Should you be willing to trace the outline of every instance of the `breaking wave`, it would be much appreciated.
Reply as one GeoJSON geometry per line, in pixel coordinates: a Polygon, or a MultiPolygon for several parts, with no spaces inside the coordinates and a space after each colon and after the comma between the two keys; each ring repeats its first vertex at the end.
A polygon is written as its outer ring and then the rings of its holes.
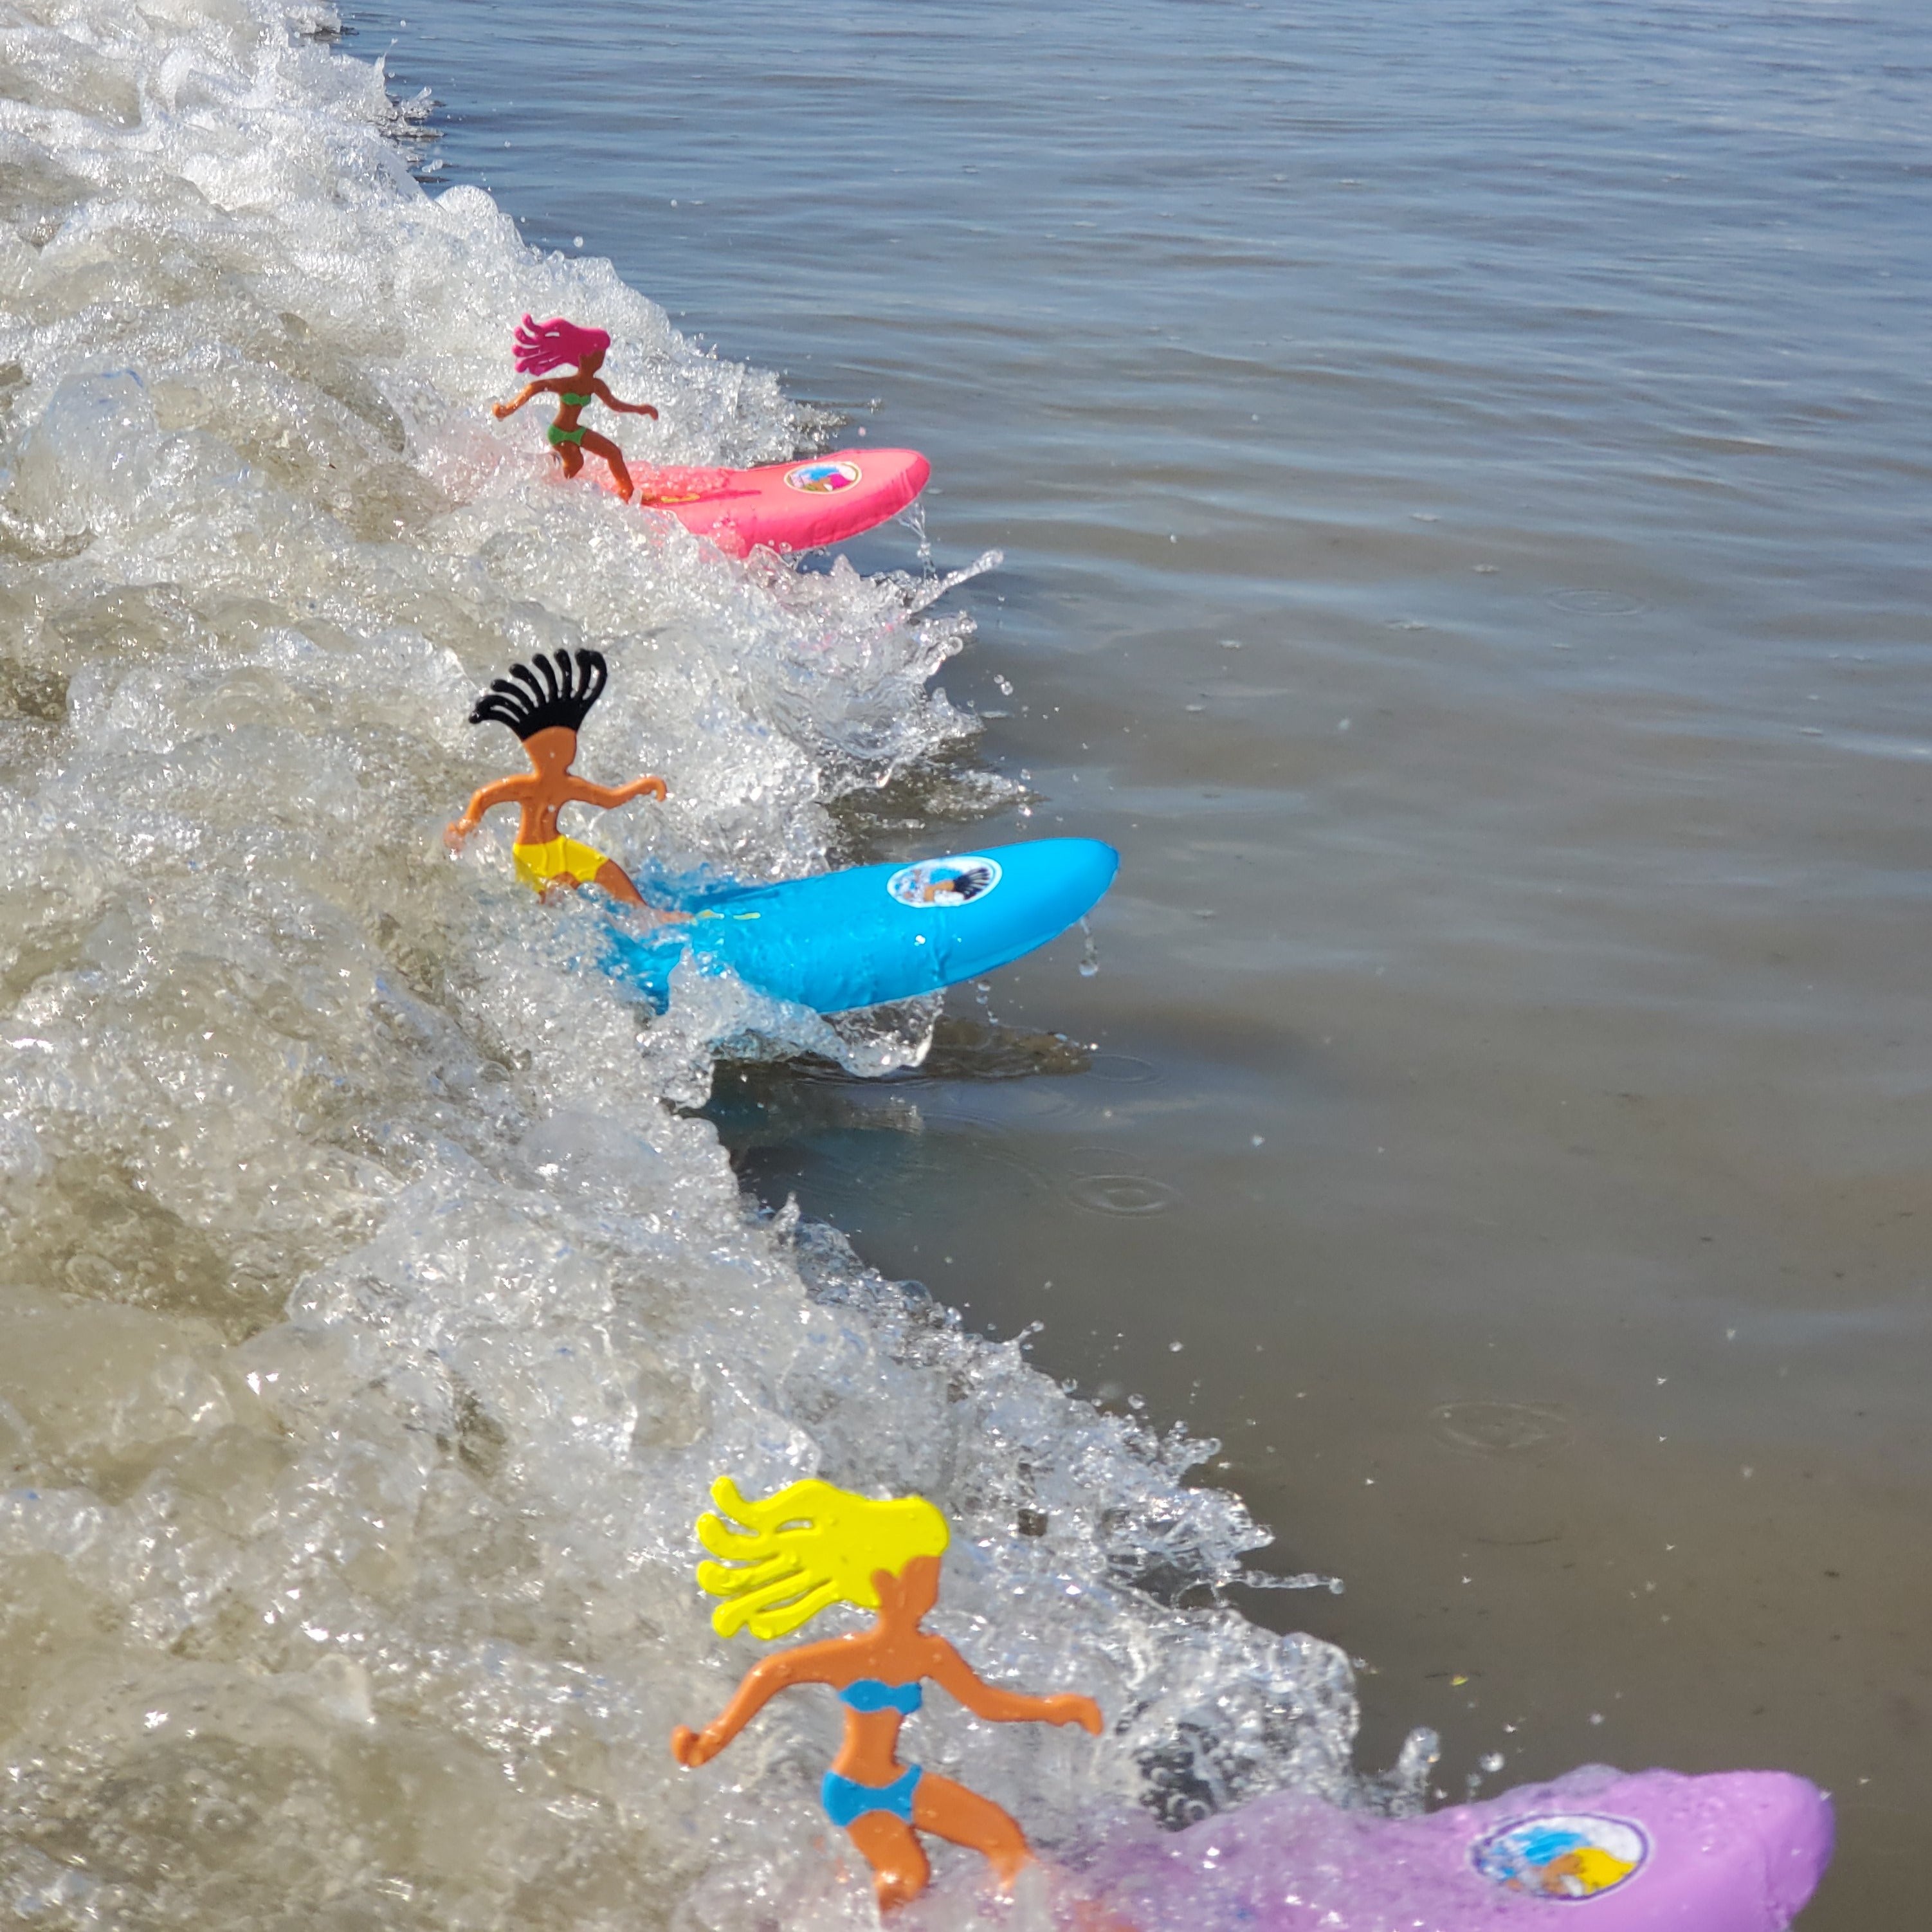
{"type": "Polygon", "coordinates": [[[566,312],[610,329],[613,386],[662,405],[647,460],[711,465],[784,457],[813,435],[772,377],[697,351],[604,262],[537,254],[484,193],[425,194],[405,166],[381,70],[335,52],[327,12],[254,0],[13,0],[0,8],[0,1912],[40,1927],[859,1927],[873,1909],[815,1804],[830,1708],[779,1706],[713,1772],[677,1772],[667,1734],[715,1709],[752,1646],[714,1640],[692,1580],[692,1521],[718,1470],[762,1490],[803,1474],[932,1496],[956,1524],[940,1623],[990,1675],[1093,1691],[1109,1719],[1102,1740],[931,1713],[920,1754],[1000,1795],[1049,1848],[1138,1807],[1179,1818],[1287,1784],[1348,1797],[1354,1708],[1347,1660],[1324,1644],[1262,1632],[1220,1600],[1263,1535],[1232,1498],[1185,1480],[1210,1446],[1095,1412],[920,1295],[869,1275],[835,1234],[748,1207],[700,1103],[720,1040],[831,1052],[862,1070],[916,1060],[931,1033],[926,1008],[832,1028],[707,981],[654,1023],[574,965],[587,913],[547,914],[513,884],[503,832],[451,862],[440,829],[503,751],[463,723],[478,683],[530,650],[596,645],[614,667],[584,761],[600,778],[663,772],[670,802],[612,816],[599,832],[639,877],[796,874],[840,857],[847,804],[890,785],[957,811],[971,724],[931,683],[969,633],[932,580],[742,565],[592,489],[555,488],[526,425],[490,422],[516,316],[566,312]]]}

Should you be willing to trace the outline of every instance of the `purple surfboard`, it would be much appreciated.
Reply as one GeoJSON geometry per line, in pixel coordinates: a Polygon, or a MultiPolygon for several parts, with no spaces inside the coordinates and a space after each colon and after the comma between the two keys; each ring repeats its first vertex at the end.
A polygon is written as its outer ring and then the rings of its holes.
{"type": "Polygon", "coordinates": [[[1629,1776],[1599,1768],[1412,1820],[1390,1821],[1337,1809],[1299,1793],[1274,1794],[1165,1837],[1148,1833],[1100,1849],[1081,1874],[1082,1888],[1127,1932],[1784,1932],[1811,1894],[1830,1858],[1833,1826],[1829,1799],[1806,1780],[1782,1773],[1744,1772],[1693,1777],[1656,1770],[1629,1776]]]}

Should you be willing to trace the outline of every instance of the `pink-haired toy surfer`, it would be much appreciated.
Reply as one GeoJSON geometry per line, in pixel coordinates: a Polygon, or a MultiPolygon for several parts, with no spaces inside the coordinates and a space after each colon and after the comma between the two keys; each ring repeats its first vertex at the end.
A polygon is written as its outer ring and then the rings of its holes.
{"type": "Polygon", "coordinates": [[[540,323],[526,314],[515,333],[515,361],[518,370],[533,378],[512,401],[493,406],[493,415],[500,421],[543,392],[556,394],[559,411],[547,434],[566,477],[574,477],[582,470],[585,450],[604,458],[622,496],[628,501],[634,494],[632,481],[620,449],[610,440],[579,424],[581,409],[598,400],[614,411],[657,418],[658,411],[650,404],[627,404],[617,399],[597,374],[610,347],[610,337],[603,330],[582,327],[560,316],[540,323]],[[572,364],[574,373],[567,378],[550,377],[545,372],[572,364]]]}

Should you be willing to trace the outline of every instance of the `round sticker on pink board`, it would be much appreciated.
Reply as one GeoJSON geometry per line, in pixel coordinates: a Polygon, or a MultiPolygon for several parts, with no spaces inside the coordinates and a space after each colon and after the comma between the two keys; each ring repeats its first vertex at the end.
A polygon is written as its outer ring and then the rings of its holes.
{"type": "Polygon", "coordinates": [[[829,494],[842,491],[859,483],[862,472],[856,464],[844,459],[826,459],[798,465],[787,472],[784,481],[789,488],[808,494],[829,494]]]}
{"type": "Polygon", "coordinates": [[[1588,1813],[1551,1814],[1518,1820],[1480,1839],[1471,1849],[1471,1859],[1477,1870],[1502,1889],[1553,1902],[1579,1902],[1598,1897],[1623,1885],[1641,1870],[1650,1856],[1650,1840],[1640,1827],[1628,1821],[1588,1813]]]}

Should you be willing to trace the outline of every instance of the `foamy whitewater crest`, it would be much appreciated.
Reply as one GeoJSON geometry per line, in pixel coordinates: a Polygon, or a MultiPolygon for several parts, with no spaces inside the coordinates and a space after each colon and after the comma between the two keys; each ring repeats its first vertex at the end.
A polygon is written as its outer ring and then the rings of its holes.
{"type": "MultiPolygon", "coordinates": [[[[541,259],[481,193],[427,197],[395,158],[380,75],[299,37],[266,0],[50,1],[0,8],[0,1917],[48,1927],[835,1928],[873,1923],[868,1888],[814,1802],[836,1726],[829,1699],[796,1696],[702,1773],[673,1768],[668,1731],[714,1712],[754,1646],[716,1640],[693,1581],[692,1520],[721,1470],[760,1493],[801,1474],[933,1496],[956,1525],[940,1623],[993,1677],[1097,1694],[1108,1736],[984,1725],[934,1699],[916,1750],[1014,1808],[1050,1848],[1149,1802],[1178,1817],[1286,1784],[1346,1795],[1354,1710],[1346,1661],[1324,1645],[1267,1636],[1217,1604],[1260,1534],[1232,1498],[1184,1484],[1204,1448],[1096,1414],[924,1300],[868,1276],[832,1234],[750,1214],[710,1126],[667,1103],[703,1098],[718,1038],[812,1027],[855,1063],[916,1055],[919,1015],[841,1033],[704,982],[655,1024],[578,965],[590,913],[550,914],[510,884],[503,839],[453,865],[440,828],[511,748],[461,722],[480,680],[530,649],[598,644],[614,674],[584,747],[593,776],[663,771],[672,801],[606,821],[620,856],[645,872],[796,873],[831,854],[830,801],[855,788],[911,782],[968,728],[926,685],[966,629],[920,609],[932,586],[739,565],[592,490],[552,488],[527,427],[489,423],[516,315],[566,310],[612,330],[614,383],[664,405],[664,458],[736,462],[790,447],[792,417],[771,379],[695,354],[604,264],[541,259]]],[[[964,1923],[977,1862],[943,1852],[931,1924],[964,1923]]]]}

